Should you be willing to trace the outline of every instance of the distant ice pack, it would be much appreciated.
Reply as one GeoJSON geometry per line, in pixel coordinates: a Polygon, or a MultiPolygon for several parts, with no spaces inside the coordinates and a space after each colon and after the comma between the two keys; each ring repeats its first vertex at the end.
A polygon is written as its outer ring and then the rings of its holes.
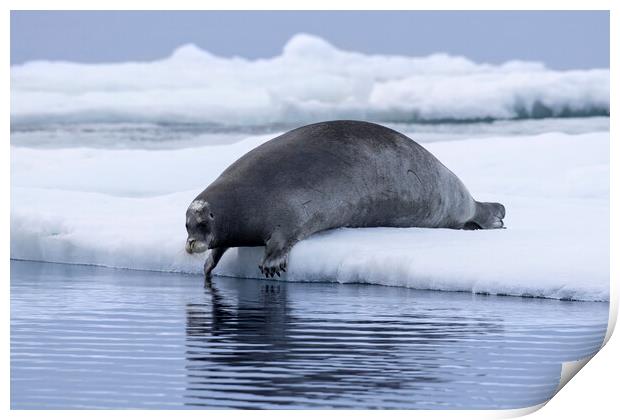
{"type": "Polygon", "coordinates": [[[158,61],[103,64],[37,61],[11,67],[11,118],[13,124],[56,121],[105,122],[196,122],[227,126],[258,126],[284,122],[295,124],[313,120],[347,118],[400,122],[420,122],[609,115],[609,69],[554,71],[537,62],[511,61],[500,65],[477,63],[463,57],[437,53],[426,57],[370,55],[340,50],[321,38],[305,34],[297,34],[285,45],[281,55],[272,58],[252,60],[236,57],[228,58],[215,56],[192,45],[181,46],[169,57],[158,61]]]}

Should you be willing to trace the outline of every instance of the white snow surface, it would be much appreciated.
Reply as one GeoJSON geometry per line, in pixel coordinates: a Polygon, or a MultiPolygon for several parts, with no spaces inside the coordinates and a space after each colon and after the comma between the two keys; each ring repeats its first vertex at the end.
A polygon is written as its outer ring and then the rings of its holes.
{"type": "MultiPolygon", "coordinates": [[[[502,202],[507,208],[506,229],[471,231],[440,229],[394,228],[342,229],[318,234],[297,244],[290,254],[288,271],[281,280],[306,281],[357,282],[425,289],[583,300],[609,301],[609,132],[572,135],[553,133],[532,136],[500,137],[425,144],[428,149],[463,180],[476,200],[502,202]]],[[[11,237],[11,257],[16,259],[100,265],[113,267],[174,272],[201,273],[205,255],[185,254],[185,211],[192,199],[238,157],[273,136],[255,136],[234,144],[175,150],[33,149],[12,146],[11,237]]],[[[260,248],[229,249],[214,273],[219,275],[261,278],[257,266],[264,251],[260,248]]],[[[195,51],[196,60],[214,59],[195,51]]]]}
{"type": "Polygon", "coordinates": [[[108,121],[195,122],[229,126],[249,126],[348,118],[406,122],[421,121],[499,119],[577,115],[609,114],[609,69],[554,71],[537,62],[510,61],[500,65],[474,62],[464,57],[439,54],[422,57],[371,55],[341,50],[318,37],[299,33],[291,38],[278,56],[266,59],[250,60],[238,57],[218,57],[193,45],[182,45],[168,57],[159,61],[97,64],[37,61],[11,66],[11,122],[70,121],[104,122],[108,121]]]}

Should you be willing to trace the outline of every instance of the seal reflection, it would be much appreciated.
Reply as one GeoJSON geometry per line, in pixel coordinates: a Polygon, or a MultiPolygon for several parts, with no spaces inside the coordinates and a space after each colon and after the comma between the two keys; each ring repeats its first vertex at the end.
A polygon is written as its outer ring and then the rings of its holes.
{"type": "Polygon", "coordinates": [[[370,315],[362,319],[345,308],[333,308],[318,304],[314,313],[295,311],[292,307],[298,297],[289,300],[289,287],[310,287],[282,282],[216,278],[211,282],[206,282],[202,302],[186,304],[186,352],[188,383],[185,405],[219,408],[350,408],[354,407],[381,408],[386,404],[379,395],[391,395],[403,404],[411,404],[411,395],[432,383],[437,387],[446,378],[435,371],[440,368],[441,358],[436,353],[462,339],[467,333],[483,334],[498,328],[496,323],[463,323],[462,319],[436,321],[421,314],[410,314],[406,318],[370,315]],[[404,354],[409,361],[403,363],[404,354]]]}

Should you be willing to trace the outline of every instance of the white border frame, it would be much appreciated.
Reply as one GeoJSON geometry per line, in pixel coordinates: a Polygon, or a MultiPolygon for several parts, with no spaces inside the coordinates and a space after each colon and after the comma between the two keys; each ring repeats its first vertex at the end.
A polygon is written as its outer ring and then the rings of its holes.
{"type": "MultiPolygon", "coordinates": [[[[0,124],[5,135],[0,166],[0,182],[4,197],[9,197],[10,185],[10,53],[10,10],[142,10],[143,4],[148,4],[152,10],[610,10],[611,46],[610,56],[611,80],[611,109],[618,109],[618,97],[613,70],[618,69],[618,26],[620,13],[612,0],[566,1],[538,0],[505,1],[475,0],[464,1],[452,0],[419,1],[385,0],[376,3],[365,0],[349,2],[334,0],[299,0],[295,2],[264,0],[260,2],[244,0],[232,0],[210,4],[203,1],[179,0],[172,2],[152,0],[147,3],[127,0],[89,1],[86,9],[84,2],[73,0],[57,0],[50,9],[50,1],[32,0],[15,1],[9,0],[0,21],[0,35],[4,52],[4,64],[1,68],[3,97],[0,124]]],[[[572,381],[541,410],[536,413],[537,418],[553,418],[557,417],[576,418],[594,414],[596,418],[608,418],[617,413],[615,384],[618,371],[618,339],[616,338],[594,357],[576,381],[572,381]]],[[[2,313],[1,329],[5,344],[2,348],[4,378],[0,399],[11,418],[28,418],[32,416],[59,419],[77,419],[86,416],[93,419],[106,419],[111,413],[107,411],[10,411],[10,351],[9,347],[10,303],[10,209],[9,200],[3,200],[0,205],[2,234],[0,266],[2,270],[5,309],[2,313]]],[[[346,410],[321,412],[307,411],[231,412],[226,415],[257,418],[276,417],[312,418],[318,415],[337,418],[353,416],[357,419],[376,418],[387,414],[396,418],[507,418],[532,413],[545,404],[533,407],[515,410],[421,411],[374,411],[346,410]]],[[[612,115],[610,134],[610,164],[611,168],[610,199],[610,215],[618,214],[618,153],[620,149],[616,139],[617,126],[612,115]]],[[[112,415],[121,417],[146,416],[155,420],[169,417],[202,418],[211,413],[202,411],[133,411],[117,411],[112,415]]],[[[617,263],[612,256],[611,267],[610,321],[605,341],[609,340],[617,319],[618,304],[617,263]]],[[[618,222],[611,218],[610,256],[620,255],[618,245],[618,222]]]]}

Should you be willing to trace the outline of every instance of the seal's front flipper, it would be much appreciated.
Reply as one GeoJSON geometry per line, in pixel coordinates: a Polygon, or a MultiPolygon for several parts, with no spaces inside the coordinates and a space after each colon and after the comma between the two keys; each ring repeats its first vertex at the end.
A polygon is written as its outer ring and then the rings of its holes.
{"type": "Polygon", "coordinates": [[[276,275],[280,276],[280,272],[286,272],[288,255],[289,252],[292,247],[297,241],[296,239],[286,238],[283,237],[277,232],[272,234],[266,244],[264,257],[259,267],[263,275],[267,277],[273,277],[276,275]]]}
{"type": "Polygon", "coordinates": [[[265,256],[262,262],[259,266],[260,271],[261,269],[262,274],[269,278],[269,277],[280,276],[282,272],[286,272],[287,264],[288,253],[280,253],[267,256],[265,256]]]}
{"type": "Polygon", "coordinates": [[[472,219],[464,225],[463,229],[494,229],[503,228],[504,226],[503,220],[506,214],[504,206],[500,203],[486,202],[476,202],[476,213],[472,219]]]}
{"type": "Polygon", "coordinates": [[[206,279],[210,279],[212,270],[215,268],[221,258],[228,248],[221,247],[219,248],[214,248],[210,251],[209,255],[206,260],[204,266],[204,273],[206,279]]]}

